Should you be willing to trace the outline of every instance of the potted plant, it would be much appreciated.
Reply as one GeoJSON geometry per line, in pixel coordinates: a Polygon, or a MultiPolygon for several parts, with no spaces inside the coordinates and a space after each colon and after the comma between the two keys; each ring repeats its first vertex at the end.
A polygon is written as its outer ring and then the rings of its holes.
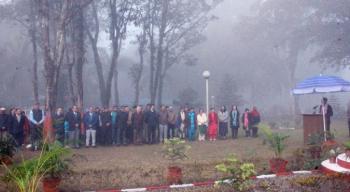
{"type": "Polygon", "coordinates": [[[16,145],[15,141],[12,136],[8,134],[4,134],[0,139],[0,163],[7,165],[13,164],[12,163],[12,157],[13,157],[16,150],[16,145]]]}
{"type": "MultiPolygon", "coordinates": [[[[23,159],[20,163],[16,165],[11,167],[5,166],[7,172],[3,177],[4,181],[10,184],[13,184],[17,191],[22,192],[36,192],[39,188],[39,184],[41,180],[45,180],[45,177],[48,178],[52,175],[57,175],[67,168],[67,165],[62,166],[62,156],[68,153],[68,149],[62,147],[51,145],[44,144],[44,146],[38,156],[31,159],[25,160],[23,159]]],[[[45,183],[44,186],[44,191],[48,191],[45,188],[45,183]]]]}
{"type": "Polygon", "coordinates": [[[67,172],[69,169],[69,165],[70,161],[66,156],[70,153],[69,149],[63,147],[62,145],[57,143],[53,144],[48,144],[44,145],[43,150],[44,155],[48,157],[42,167],[44,172],[42,183],[43,181],[43,191],[46,192],[58,192],[58,187],[61,181],[61,177],[63,173],[67,172]]]}
{"type": "Polygon", "coordinates": [[[348,141],[344,143],[345,150],[345,154],[347,158],[350,158],[350,141],[348,141]]]}
{"type": "Polygon", "coordinates": [[[170,184],[178,184],[182,183],[182,169],[177,165],[176,164],[177,161],[187,159],[188,157],[186,154],[187,152],[190,148],[190,146],[185,143],[185,140],[181,140],[180,138],[173,138],[171,139],[165,140],[163,148],[163,156],[169,160],[171,162],[168,168],[167,182],[170,184]]]}
{"type": "Polygon", "coordinates": [[[272,149],[275,155],[275,157],[271,159],[270,158],[269,164],[270,162],[270,170],[274,173],[285,173],[286,171],[286,166],[288,162],[282,158],[282,154],[286,146],[285,141],[289,136],[287,135],[283,135],[280,133],[274,132],[273,133],[269,127],[262,126],[264,127],[261,128],[264,136],[264,143],[268,143],[270,148],[272,149]]]}
{"type": "Polygon", "coordinates": [[[338,147],[334,149],[331,149],[329,152],[329,162],[332,163],[336,163],[336,159],[340,152],[340,148],[338,147]]]}

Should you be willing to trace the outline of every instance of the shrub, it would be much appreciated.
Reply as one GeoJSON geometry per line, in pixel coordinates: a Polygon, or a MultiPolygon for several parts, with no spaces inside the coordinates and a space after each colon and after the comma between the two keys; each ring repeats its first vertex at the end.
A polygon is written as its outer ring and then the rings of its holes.
{"type": "MultiPolygon", "coordinates": [[[[254,164],[250,163],[243,163],[238,160],[237,159],[234,155],[230,155],[225,161],[226,162],[217,165],[216,168],[218,171],[230,175],[229,177],[224,179],[231,179],[231,182],[230,182],[234,189],[235,190],[239,191],[243,191],[248,190],[251,186],[252,185],[251,181],[251,177],[255,175],[256,173],[254,164]]],[[[225,183],[223,179],[218,183],[221,184],[225,183]]]]}

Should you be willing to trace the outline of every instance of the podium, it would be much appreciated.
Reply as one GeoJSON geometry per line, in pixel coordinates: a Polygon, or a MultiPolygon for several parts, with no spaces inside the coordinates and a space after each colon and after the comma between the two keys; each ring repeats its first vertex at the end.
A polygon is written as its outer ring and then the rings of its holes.
{"type": "Polygon", "coordinates": [[[323,134],[323,118],[322,114],[303,114],[303,121],[304,139],[304,144],[307,144],[309,136],[313,135],[314,134],[323,134]]]}

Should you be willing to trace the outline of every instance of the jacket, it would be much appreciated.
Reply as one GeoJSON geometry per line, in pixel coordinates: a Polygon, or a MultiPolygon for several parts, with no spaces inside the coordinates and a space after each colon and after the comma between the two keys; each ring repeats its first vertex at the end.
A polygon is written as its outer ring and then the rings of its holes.
{"type": "Polygon", "coordinates": [[[69,125],[69,131],[74,131],[76,129],[80,129],[80,126],[82,121],[81,114],[78,112],[77,111],[75,116],[74,112],[71,111],[67,113],[65,118],[69,125]],[[78,124],[78,127],[76,127],[76,124],[78,124]]]}
{"type": "Polygon", "coordinates": [[[84,114],[83,122],[84,122],[85,129],[91,129],[96,130],[99,125],[99,118],[98,114],[94,112],[91,115],[90,112],[88,112],[84,114]]]}

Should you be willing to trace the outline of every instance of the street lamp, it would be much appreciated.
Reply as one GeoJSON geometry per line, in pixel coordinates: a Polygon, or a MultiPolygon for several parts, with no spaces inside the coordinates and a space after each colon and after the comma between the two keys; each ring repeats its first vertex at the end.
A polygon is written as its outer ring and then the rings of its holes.
{"type": "Polygon", "coordinates": [[[207,70],[202,73],[204,74],[202,74],[206,81],[206,110],[208,116],[209,113],[209,82],[210,72],[207,70]]]}

